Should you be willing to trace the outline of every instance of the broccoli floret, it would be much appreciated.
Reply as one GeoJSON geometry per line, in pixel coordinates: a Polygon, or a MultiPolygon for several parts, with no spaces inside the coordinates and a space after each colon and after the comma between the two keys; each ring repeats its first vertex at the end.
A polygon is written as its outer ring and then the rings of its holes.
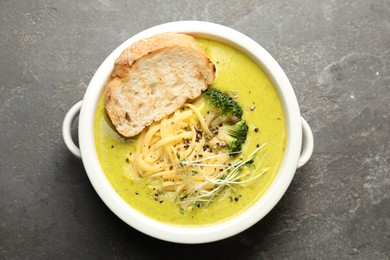
{"type": "Polygon", "coordinates": [[[207,112],[205,119],[208,126],[213,134],[215,134],[210,141],[211,146],[218,149],[224,149],[226,148],[229,153],[236,153],[240,152],[247,136],[248,128],[246,122],[242,120],[243,111],[240,105],[231,97],[228,94],[214,88],[208,88],[204,93],[207,112]]]}
{"type": "Polygon", "coordinates": [[[245,142],[247,136],[248,128],[246,122],[242,120],[232,125],[228,124],[222,125],[222,126],[218,128],[218,133],[215,138],[214,142],[219,144],[221,146],[227,145],[226,146],[229,153],[233,153],[240,152],[242,148],[242,146],[245,142]]]}
{"type": "Polygon", "coordinates": [[[209,88],[204,92],[207,109],[206,122],[210,128],[214,128],[222,123],[223,124],[227,123],[234,124],[239,121],[240,121],[242,117],[243,111],[240,105],[232,98],[227,94],[221,91],[214,88],[209,88]]]}

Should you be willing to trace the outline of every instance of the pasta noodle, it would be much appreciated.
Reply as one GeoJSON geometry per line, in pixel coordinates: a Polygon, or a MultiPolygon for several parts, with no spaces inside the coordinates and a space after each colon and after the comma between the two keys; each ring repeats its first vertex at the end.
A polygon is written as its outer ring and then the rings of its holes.
{"type": "Polygon", "coordinates": [[[231,183],[237,182],[236,176],[243,162],[237,159],[223,149],[212,147],[210,141],[213,135],[206,123],[205,119],[199,110],[195,105],[187,103],[181,108],[177,110],[171,115],[158,122],[155,122],[146,129],[139,135],[137,148],[132,158],[132,169],[134,172],[129,176],[144,177],[149,178],[151,184],[158,192],[172,192],[175,202],[185,207],[195,203],[208,203],[225,187],[231,187],[231,183]],[[232,177],[229,181],[225,181],[226,177],[230,178],[230,174],[232,177]]]}

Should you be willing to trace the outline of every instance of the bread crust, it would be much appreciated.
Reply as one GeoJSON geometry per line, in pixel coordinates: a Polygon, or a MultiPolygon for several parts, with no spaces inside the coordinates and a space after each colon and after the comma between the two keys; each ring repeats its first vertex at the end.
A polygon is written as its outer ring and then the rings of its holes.
{"type": "Polygon", "coordinates": [[[162,33],[136,42],[126,49],[122,53],[117,59],[110,79],[106,86],[105,106],[107,114],[118,132],[125,137],[132,137],[140,133],[144,128],[170,114],[180,107],[189,99],[193,99],[199,96],[201,92],[214,82],[215,76],[215,67],[197,41],[191,35],[176,33],[162,33]]]}

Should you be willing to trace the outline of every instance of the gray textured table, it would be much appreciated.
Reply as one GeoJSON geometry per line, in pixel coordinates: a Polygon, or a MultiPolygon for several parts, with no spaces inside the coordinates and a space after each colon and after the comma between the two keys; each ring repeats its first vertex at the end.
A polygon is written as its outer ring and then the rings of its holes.
{"type": "Polygon", "coordinates": [[[0,1],[0,258],[20,258],[87,259],[108,258],[147,259],[216,258],[241,259],[390,259],[390,243],[390,172],[390,4],[389,0],[312,0],[214,1],[73,1],[25,0],[21,1],[0,1]],[[222,241],[201,245],[181,245],[164,242],[146,236],[131,228],[120,220],[104,205],[91,186],[80,160],[72,156],[64,146],[61,135],[61,124],[66,111],[75,103],[81,99],[94,72],[107,55],[122,42],[134,34],[151,26],[175,20],[198,20],[211,21],[232,27],[250,36],[271,53],[285,70],[296,92],[303,114],[313,129],[315,140],[315,150],[311,161],[298,171],[287,193],[273,211],[260,222],[243,233],[222,241]]]}

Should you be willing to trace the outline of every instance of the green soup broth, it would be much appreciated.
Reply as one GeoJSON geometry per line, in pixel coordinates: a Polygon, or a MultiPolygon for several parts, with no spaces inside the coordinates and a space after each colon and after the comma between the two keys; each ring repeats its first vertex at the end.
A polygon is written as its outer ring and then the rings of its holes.
{"type": "Polygon", "coordinates": [[[195,207],[190,210],[181,211],[177,205],[160,195],[148,186],[147,180],[142,180],[135,181],[127,177],[131,164],[127,159],[136,149],[136,137],[130,140],[122,138],[115,130],[104,110],[104,94],[99,103],[96,114],[94,131],[96,149],[101,166],[107,178],[120,197],[138,211],[149,217],[162,222],[177,225],[193,226],[206,225],[225,221],[239,214],[249,208],[263,195],[274,179],[280,166],[283,156],[286,140],[286,128],[282,106],[276,91],[266,74],[249,58],[235,49],[219,42],[203,39],[197,39],[216,67],[216,80],[212,86],[228,93],[232,96],[237,95],[237,100],[244,110],[243,118],[249,126],[248,136],[241,156],[245,158],[259,145],[266,143],[263,149],[259,152],[259,156],[266,152],[262,165],[264,168],[269,167],[268,171],[260,177],[244,186],[235,186],[236,193],[232,192],[226,194],[206,207],[195,207]]]}

